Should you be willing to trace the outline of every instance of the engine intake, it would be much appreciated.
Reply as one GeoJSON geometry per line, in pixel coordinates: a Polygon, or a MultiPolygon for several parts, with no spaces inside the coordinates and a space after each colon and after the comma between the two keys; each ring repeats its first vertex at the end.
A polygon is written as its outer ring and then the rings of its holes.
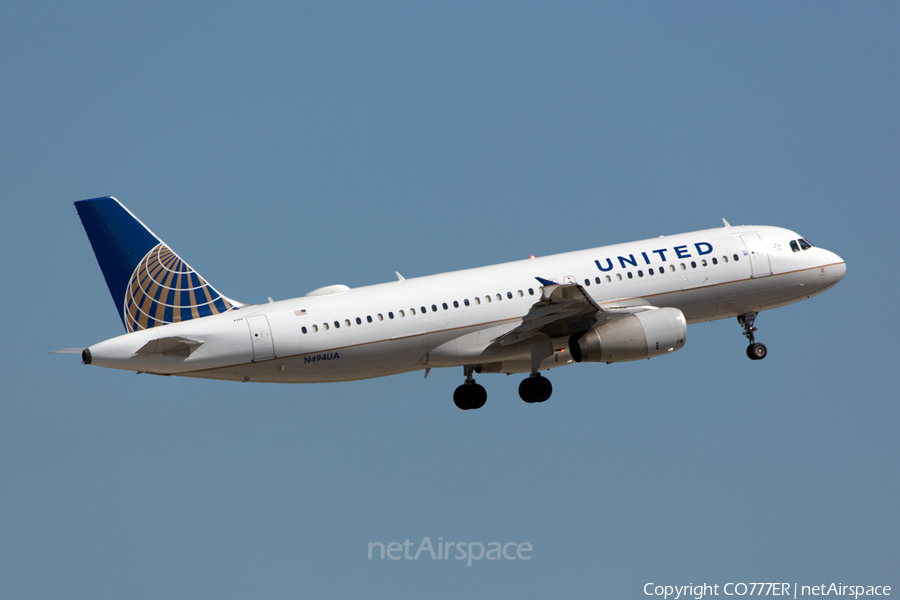
{"type": "Polygon", "coordinates": [[[668,307],[631,314],[594,328],[582,334],[572,336],[569,340],[570,353],[576,362],[619,362],[643,359],[661,355],[676,351],[682,348],[686,340],[687,326],[684,315],[679,309],[668,307]]]}

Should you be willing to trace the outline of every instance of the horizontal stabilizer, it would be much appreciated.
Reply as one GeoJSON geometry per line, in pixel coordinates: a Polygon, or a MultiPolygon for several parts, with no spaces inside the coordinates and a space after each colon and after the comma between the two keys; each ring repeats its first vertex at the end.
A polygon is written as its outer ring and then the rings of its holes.
{"type": "Polygon", "coordinates": [[[187,357],[198,347],[204,343],[202,342],[178,336],[173,336],[149,341],[135,353],[143,355],[156,354],[182,356],[187,357]]]}

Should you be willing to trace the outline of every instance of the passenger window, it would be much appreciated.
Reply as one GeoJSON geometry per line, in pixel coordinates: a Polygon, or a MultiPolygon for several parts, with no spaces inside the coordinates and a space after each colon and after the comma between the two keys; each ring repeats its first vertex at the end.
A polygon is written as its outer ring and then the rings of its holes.
{"type": "Polygon", "coordinates": [[[349,319],[345,319],[345,326],[349,327],[350,325],[351,327],[351,323],[349,319]]]}
{"type": "Polygon", "coordinates": [[[308,329],[304,326],[300,328],[303,334],[307,334],[308,329]]]}
{"type": "Polygon", "coordinates": [[[654,275],[654,270],[655,269],[651,268],[649,270],[648,268],[648,273],[650,276],[654,275]]]}
{"type": "Polygon", "coordinates": [[[502,299],[502,298],[501,294],[497,293],[496,296],[497,301],[501,301],[502,299]]]}
{"type": "Polygon", "coordinates": [[[459,308],[459,304],[458,301],[454,300],[453,303],[454,308],[459,308]]]}
{"type": "Polygon", "coordinates": [[[485,296],[485,301],[486,303],[490,303],[491,302],[491,298],[488,294],[488,296],[485,296]]]}
{"type": "Polygon", "coordinates": [[[611,282],[611,277],[608,275],[606,275],[605,278],[606,282],[609,283],[611,282]]]}
{"type": "Polygon", "coordinates": [[[422,306],[421,309],[422,314],[426,314],[427,312],[427,311],[425,306],[422,306]]]}
{"type": "Polygon", "coordinates": [[[446,310],[448,309],[448,305],[445,301],[442,305],[443,309],[446,310]]]}
{"type": "Polygon", "coordinates": [[[727,256],[723,256],[723,262],[727,264],[728,262],[728,258],[727,256]]]}
{"type": "Polygon", "coordinates": [[[383,321],[383,316],[380,312],[377,316],[378,321],[383,321]]]}
{"type": "Polygon", "coordinates": [[[695,261],[691,261],[691,263],[690,263],[692,268],[696,268],[697,266],[696,262],[695,261]]]}
{"type": "Polygon", "coordinates": [[[401,318],[405,317],[405,312],[403,310],[399,310],[399,315],[401,318]]]}
{"type": "Polygon", "coordinates": [[[513,295],[511,291],[508,291],[507,293],[507,297],[508,299],[512,299],[513,297],[513,295]]]}
{"type": "Polygon", "coordinates": [[[369,316],[366,317],[368,323],[372,323],[373,321],[373,320],[370,314],[369,316]]]}
{"type": "Polygon", "coordinates": [[[587,277],[584,281],[585,286],[590,286],[590,281],[587,277]]]}
{"type": "Polygon", "coordinates": [[[534,291],[533,288],[529,288],[528,293],[529,291],[529,295],[534,295],[534,291]]]}
{"type": "Polygon", "coordinates": [[[327,322],[322,324],[324,325],[323,326],[324,330],[328,331],[329,330],[329,326],[327,322]]]}
{"type": "Polygon", "coordinates": [[[474,301],[476,305],[480,305],[481,301],[479,297],[475,297],[474,300],[474,301]]]}
{"type": "Polygon", "coordinates": [[[464,299],[464,305],[466,306],[470,306],[470,302],[469,299],[464,299]]]}
{"type": "Polygon", "coordinates": [[[642,270],[638,270],[638,277],[643,277],[644,275],[642,270]]]}
{"type": "Polygon", "coordinates": [[[525,296],[522,290],[518,290],[517,293],[517,294],[520,298],[525,296]]]}
{"type": "Polygon", "coordinates": [[[416,309],[414,308],[410,308],[410,313],[412,316],[416,315],[416,309]]]}
{"type": "Polygon", "coordinates": [[[355,319],[357,324],[360,325],[362,322],[360,318],[358,317],[355,319]]]}
{"type": "Polygon", "coordinates": [[[708,266],[706,259],[702,259],[701,262],[701,266],[705,266],[704,267],[708,266]]]}
{"type": "Polygon", "coordinates": [[[335,321],[334,324],[335,329],[340,328],[340,324],[339,321],[335,321]]]}
{"type": "MultiPolygon", "coordinates": [[[[599,285],[600,283],[601,285],[601,281],[600,277],[595,277],[595,283],[599,285]]],[[[607,275],[607,280],[608,282],[609,278],[607,275]]]]}
{"type": "Polygon", "coordinates": [[[712,258],[712,264],[717,266],[718,262],[717,258],[712,258]]]}
{"type": "Polygon", "coordinates": [[[627,272],[627,275],[628,279],[633,279],[633,275],[632,272],[627,272]]]}
{"type": "Polygon", "coordinates": [[[739,261],[739,257],[738,254],[733,254],[733,259],[736,263],[737,262],[739,261]]]}
{"type": "Polygon", "coordinates": [[[617,273],[616,276],[618,281],[622,281],[623,279],[621,273],[617,273]]]}
{"type": "Polygon", "coordinates": [[[313,332],[318,332],[318,326],[314,324],[312,327],[313,332]]]}
{"type": "Polygon", "coordinates": [[[437,307],[434,303],[431,308],[433,312],[437,312],[437,307]]]}
{"type": "Polygon", "coordinates": [[[393,312],[389,312],[388,315],[389,319],[394,319],[394,314],[393,312]]]}

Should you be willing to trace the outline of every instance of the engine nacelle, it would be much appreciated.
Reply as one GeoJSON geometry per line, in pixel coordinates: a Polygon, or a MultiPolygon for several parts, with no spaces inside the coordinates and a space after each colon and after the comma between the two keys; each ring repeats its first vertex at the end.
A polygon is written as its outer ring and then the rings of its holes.
{"type": "Polygon", "coordinates": [[[668,307],[628,315],[590,330],[580,335],[572,336],[569,341],[571,356],[577,362],[620,362],[644,359],[673,352],[682,348],[686,340],[687,324],[684,315],[679,309],[668,307]]]}

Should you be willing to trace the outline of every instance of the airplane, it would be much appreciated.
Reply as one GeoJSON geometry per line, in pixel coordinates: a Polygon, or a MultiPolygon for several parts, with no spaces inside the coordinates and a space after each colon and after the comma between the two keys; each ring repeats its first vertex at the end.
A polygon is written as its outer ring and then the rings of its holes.
{"type": "Polygon", "coordinates": [[[482,408],[488,397],[484,387],[475,382],[474,374],[525,374],[518,395],[528,404],[545,402],[552,394],[552,384],[540,372],[574,363],[635,361],[670,354],[684,347],[688,324],[736,317],[748,341],[747,356],[754,361],[767,357],[767,347],[755,341],[755,319],[760,312],[810,298],[836,285],[846,273],[845,263],[837,254],[814,246],[792,230],[768,226],[731,226],[724,218],[722,227],[410,279],[396,273],[397,281],[355,288],[330,284],[293,299],[257,304],[241,303],[221,294],[114,197],[102,197],[74,203],[127,333],[72,352],[81,352],[83,364],[154,374],[246,382],[307,383],[359,380],[401,373],[444,367],[462,367],[465,380],[453,393],[454,404],[464,410],[482,408]]]}

